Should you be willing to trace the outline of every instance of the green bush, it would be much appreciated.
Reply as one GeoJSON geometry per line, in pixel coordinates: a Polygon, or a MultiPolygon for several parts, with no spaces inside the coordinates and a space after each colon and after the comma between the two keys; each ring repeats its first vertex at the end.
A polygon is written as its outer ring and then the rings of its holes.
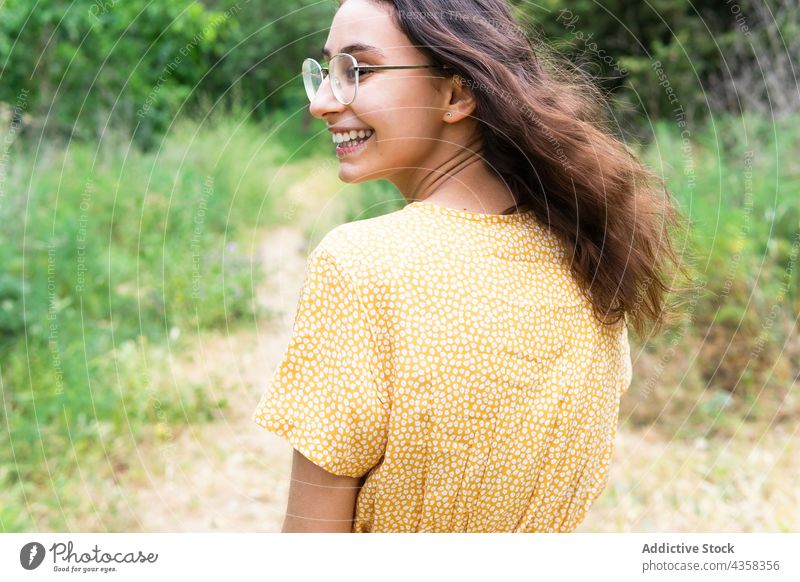
{"type": "Polygon", "coordinates": [[[785,178],[796,171],[800,140],[793,129],[798,122],[776,125],[770,120],[750,117],[734,118],[722,116],[691,133],[691,147],[687,149],[673,123],[663,122],[656,125],[656,140],[646,153],[650,166],[663,167],[669,185],[693,225],[690,240],[678,242],[684,256],[691,264],[692,277],[701,289],[686,299],[684,326],[649,342],[645,361],[659,357],[671,370],[657,372],[662,386],[645,388],[648,364],[642,364],[642,378],[633,377],[642,398],[630,402],[633,420],[642,424],[657,421],[663,428],[693,435],[715,433],[732,434],[743,420],[772,423],[798,415],[797,372],[800,367],[800,342],[793,324],[800,312],[800,273],[797,268],[800,244],[800,183],[785,178]]]}
{"type": "Polygon", "coordinates": [[[250,115],[261,120],[278,110],[301,108],[307,104],[298,72],[303,58],[317,54],[324,41],[323,26],[331,20],[334,4],[308,0],[293,0],[290,4],[228,0],[200,3],[193,0],[154,2],[147,0],[50,0],[44,5],[18,0],[5,1],[0,20],[0,60],[5,64],[0,74],[0,103],[19,104],[35,134],[44,130],[49,136],[92,141],[102,139],[110,127],[144,147],[153,147],[182,113],[200,117],[209,111],[200,105],[203,98],[226,103],[242,100],[252,105],[250,115]]]}

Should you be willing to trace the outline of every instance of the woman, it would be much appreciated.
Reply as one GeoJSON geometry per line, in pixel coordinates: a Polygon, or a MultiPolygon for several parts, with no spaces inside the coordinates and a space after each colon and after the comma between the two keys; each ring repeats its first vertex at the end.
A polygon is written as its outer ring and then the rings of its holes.
{"type": "Polygon", "coordinates": [[[384,178],[394,184],[409,204],[399,211],[338,226],[328,233],[309,256],[292,339],[253,417],[260,426],[288,439],[295,449],[285,531],[406,532],[521,532],[574,530],[605,486],[618,419],[619,399],[632,380],[627,322],[641,335],[648,320],[664,323],[665,267],[678,262],[664,227],[676,225],[679,217],[646,168],[598,122],[602,99],[597,89],[531,43],[518,28],[503,0],[342,0],[338,6],[322,56],[330,60],[326,73],[311,58],[302,66],[312,114],[325,122],[337,147],[340,180],[351,183],[384,178]]]}

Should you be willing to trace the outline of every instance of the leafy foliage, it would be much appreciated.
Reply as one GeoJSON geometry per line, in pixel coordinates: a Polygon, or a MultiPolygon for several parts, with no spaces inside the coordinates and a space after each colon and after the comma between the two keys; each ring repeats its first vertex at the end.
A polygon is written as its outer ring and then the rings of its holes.
{"type": "Polygon", "coordinates": [[[181,111],[194,112],[200,95],[251,103],[261,119],[273,108],[300,103],[302,87],[298,87],[299,62],[322,45],[318,30],[330,20],[331,6],[310,0],[294,0],[292,12],[283,3],[220,0],[211,7],[193,0],[154,2],[147,0],[55,0],[39,5],[22,0],[6,0],[0,20],[0,61],[6,64],[0,75],[0,102],[13,104],[24,90],[28,92],[27,109],[32,117],[35,133],[42,130],[73,139],[96,139],[111,126],[128,132],[142,145],[152,145],[181,111]]]}

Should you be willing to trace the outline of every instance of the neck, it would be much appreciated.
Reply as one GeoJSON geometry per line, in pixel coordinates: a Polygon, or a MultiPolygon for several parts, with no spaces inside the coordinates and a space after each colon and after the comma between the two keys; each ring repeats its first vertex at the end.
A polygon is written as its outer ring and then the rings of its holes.
{"type": "Polygon", "coordinates": [[[496,214],[513,213],[517,208],[513,194],[498,176],[488,168],[482,156],[482,147],[475,140],[465,146],[456,148],[440,162],[425,168],[414,169],[411,175],[391,179],[408,202],[424,200],[446,206],[479,213],[496,214]]]}

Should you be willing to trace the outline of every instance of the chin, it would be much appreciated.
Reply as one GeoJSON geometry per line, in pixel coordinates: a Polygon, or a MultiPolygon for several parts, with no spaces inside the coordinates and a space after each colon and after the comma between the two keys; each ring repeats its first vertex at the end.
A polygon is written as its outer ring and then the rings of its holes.
{"type": "Polygon", "coordinates": [[[340,167],[339,175],[338,176],[340,181],[346,183],[351,184],[359,182],[359,174],[346,170],[343,171],[340,167]]]}
{"type": "Polygon", "coordinates": [[[359,171],[357,167],[346,167],[349,165],[343,162],[339,169],[339,175],[338,173],[339,180],[345,183],[352,184],[366,182],[380,179],[380,173],[359,171]]]}

